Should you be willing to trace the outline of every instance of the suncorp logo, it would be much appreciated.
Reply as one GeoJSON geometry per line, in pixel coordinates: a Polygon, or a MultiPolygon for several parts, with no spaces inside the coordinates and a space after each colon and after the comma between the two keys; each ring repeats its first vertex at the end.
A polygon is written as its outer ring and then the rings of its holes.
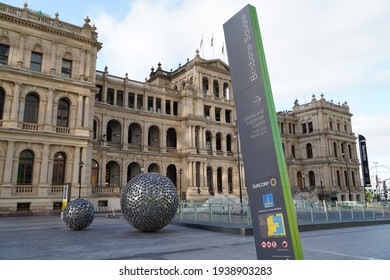
{"type": "Polygon", "coordinates": [[[272,178],[269,180],[258,183],[252,184],[252,188],[254,189],[261,188],[269,186],[271,186],[275,187],[277,183],[277,180],[274,178],[272,178]]]}

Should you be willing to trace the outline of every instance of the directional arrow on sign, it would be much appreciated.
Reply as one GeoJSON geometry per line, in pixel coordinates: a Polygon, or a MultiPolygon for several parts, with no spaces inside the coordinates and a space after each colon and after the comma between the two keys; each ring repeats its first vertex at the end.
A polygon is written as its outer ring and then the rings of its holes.
{"type": "Polygon", "coordinates": [[[252,102],[254,103],[258,103],[256,104],[259,105],[261,101],[261,97],[257,96],[256,95],[256,99],[252,102]]]}

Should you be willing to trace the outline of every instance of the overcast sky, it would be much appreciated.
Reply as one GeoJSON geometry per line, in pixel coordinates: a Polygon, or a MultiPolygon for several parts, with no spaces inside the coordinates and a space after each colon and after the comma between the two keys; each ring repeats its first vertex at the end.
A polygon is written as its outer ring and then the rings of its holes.
{"type": "MultiPolygon", "coordinates": [[[[106,65],[110,74],[123,77],[127,72],[131,79],[142,81],[148,76],[152,67],[156,68],[160,61],[164,70],[174,69],[195,56],[195,52],[198,48],[201,56],[207,59],[218,58],[228,63],[226,51],[222,55],[222,47],[224,43],[223,24],[248,3],[256,7],[277,112],[291,109],[296,98],[300,103],[309,102],[314,94],[319,98],[322,92],[327,100],[339,103],[347,101],[353,115],[352,119],[353,131],[364,136],[367,140],[368,157],[372,176],[376,174],[374,162],[378,162],[377,168],[379,177],[383,180],[390,177],[390,1],[386,0],[254,0],[250,2],[238,0],[117,0],[113,1],[101,0],[65,1],[29,0],[29,9],[39,10],[54,17],[56,12],[60,13],[59,19],[77,25],[82,25],[85,16],[89,16],[91,23],[96,25],[103,47],[98,56],[98,70],[103,70],[106,65]],[[203,49],[199,48],[203,36],[203,49]]],[[[4,1],[2,2],[22,8],[26,0],[4,1]]]]}

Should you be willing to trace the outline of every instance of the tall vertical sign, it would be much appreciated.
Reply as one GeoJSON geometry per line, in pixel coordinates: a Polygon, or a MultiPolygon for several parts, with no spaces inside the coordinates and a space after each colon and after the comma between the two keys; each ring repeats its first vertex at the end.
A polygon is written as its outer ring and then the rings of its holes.
{"type": "Polygon", "coordinates": [[[67,204],[70,200],[70,198],[71,184],[69,183],[65,183],[63,187],[63,191],[62,204],[62,211],[64,210],[67,205],[67,204]]]}
{"type": "Polygon", "coordinates": [[[258,259],[303,259],[303,255],[289,181],[273,99],[257,17],[256,10],[253,6],[248,5],[240,11],[224,24],[224,30],[231,75],[233,92],[235,101],[238,127],[245,170],[245,176],[252,218],[256,250],[258,259]]]}
{"type": "Polygon", "coordinates": [[[371,184],[369,169],[368,159],[367,150],[367,146],[365,137],[361,135],[359,135],[358,138],[360,150],[361,165],[363,180],[364,186],[370,186],[371,184]]]}

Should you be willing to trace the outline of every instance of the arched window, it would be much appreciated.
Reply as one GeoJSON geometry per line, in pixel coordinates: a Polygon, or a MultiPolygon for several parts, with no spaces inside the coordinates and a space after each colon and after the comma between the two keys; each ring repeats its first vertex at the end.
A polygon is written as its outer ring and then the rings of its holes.
{"type": "Polygon", "coordinates": [[[232,152],[232,137],[229,133],[226,137],[226,148],[227,152],[232,152]]]}
{"type": "Polygon", "coordinates": [[[65,182],[65,174],[66,158],[65,154],[61,153],[63,152],[59,152],[55,154],[53,163],[53,167],[52,184],[55,185],[63,185],[65,182]]]}
{"type": "Polygon", "coordinates": [[[96,160],[92,160],[91,171],[91,185],[94,186],[98,186],[99,178],[99,165],[97,161],[96,160]]]}
{"type": "Polygon", "coordinates": [[[5,96],[5,92],[3,88],[0,88],[0,120],[2,120],[3,119],[4,109],[5,96]]]}
{"type": "Polygon", "coordinates": [[[293,145],[291,146],[291,150],[292,158],[296,159],[294,158],[296,158],[295,151],[295,146],[293,145]]]}
{"type": "Polygon", "coordinates": [[[212,152],[212,146],[211,144],[212,136],[210,131],[206,131],[206,149],[208,152],[208,154],[211,154],[212,152]]]}
{"type": "Polygon", "coordinates": [[[216,149],[217,151],[221,151],[222,149],[222,140],[221,133],[217,133],[216,136],[216,149]]]}
{"type": "Polygon", "coordinates": [[[1,89],[0,87],[0,119],[3,119],[4,106],[5,100],[5,92],[2,87],[1,89]]]}
{"type": "Polygon", "coordinates": [[[93,139],[96,140],[97,138],[97,122],[95,118],[93,121],[93,139]]]}
{"type": "Polygon", "coordinates": [[[333,142],[333,149],[334,157],[338,157],[337,146],[336,142],[333,142]]]}
{"type": "Polygon", "coordinates": [[[25,106],[23,122],[30,123],[37,123],[38,121],[39,97],[34,93],[31,93],[26,96],[25,106]]]}
{"type": "Polygon", "coordinates": [[[149,128],[148,135],[148,145],[152,147],[160,147],[160,132],[158,127],[154,125],[153,125],[149,128]]]}
{"type": "MultiPolygon", "coordinates": [[[[173,164],[169,164],[166,170],[166,177],[168,177],[172,182],[175,186],[177,190],[179,188],[178,183],[182,183],[181,182],[177,182],[177,178],[178,174],[180,171],[178,172],[175,165],[173,164]]],[[[180,173],[179,175],[181,176],[180,173]]]]}
{"type": "Polygon", "coordinates": [[[206,176],[208,190],[210,195],[214,195],[213,178],[213,170],[211,166],[208,166],[206,170],[207,174],[206,176]]]}
{"type": "Polygon", "coordinates": [[[344,172],[345,185],[346,187],[350,187],[349,184],[349,175],[346,169],[344,172]]]}
{"type": "Polygon", "coordinates": [[[69,125],[69,110],[70,106],[68,100],[67,100],[63,98],[59,100],[58,105],[57,122],[57,126],[64,127],[68,127],[69,125]]]}
{"type": "Polygon", "coordinates": [[[207,95],[209,90],[209,82],[207,77],[204,77],[202,80],[202,89],[203,93],[207,95]]]}
{"type": "Polygon", "coordinates": [[[129,125],[128,132],[128,144],[137,145],[141,145],[142,137],[142,131],[141,126],[137,123],[132,123],[129,125]]]}
{"type": "Polygon", "coordinates": [[[0,64],[7,65],[8,65],[9,51],[10,47],[9,46],[8,37],[6,41],[7,44],[1,44],[0,42],[0,64]]]}
{"type": "Polygon", "coordinates": [[[153,172],[156,173],[160,173],[160,166],[158,164],[154,163],[150,164],[148,167],[148,171],[149,173],[153,172]]]}
{"type": "Polygon", "coordinates": [[[126,181],[128,182],[134,177],[140,174],[141,174],[141,166],[136,162],[132,162],[128,165],[127,170],[127,179],[126,181]]]}
{"type": "Polygon", "coordinates": [[[315,185],[315,175],[313,171],[310,171],[309,174],[309,185],[310,187],[314,187],[315,185]]]}
{"type": "Polygon", "coordinates": [[[233,168],[229,168],[228,171],[228,191],[229,193],[233,193],[233,168]]]}
{"type": "Polygon", "coordinates": [[[213,93],[215,97],[219,97],[219,84],[217,80],[214,80],[213,83],[213,93]]]}
{"type": "Polygon", "coordinates": [[[352,159],[352,149],[351,145],[348,145],[348,154],[350,159],[352,159]]]}
{"type": "Polygon", "coordinates": [[[169,128],[167,131],[166,139],[166,143],[167,147],[172,148],[176,148],[177,146],[177,137],[176,130],[173,128],[169,128]]]}
{"type": "Polygon", "coordinates": [[[338,187],[341,187],[341,181],[340,174],[339,170],[336,171],[337,183],[338,187]]]}
{"type": "Polygon", "coordinates": [[[218,193],[222,193],[223,189],[222,176],[222,169],[220,166],[217,170],[217,189],[218,193]]]}
{"type": "Polygon", "coordinates": [[[303,181],[302,174],[299,170],[297,173],[297,184],[299,189],[303,189],[303,181]]]}
{"type": "Polygon", "coordinates": [[[309,159],[313,158],[313,155],[312,146],[310,143],[306,145],[306,150],[307,158],[309,159]]]}
{"type": "Polygon", "coordinates": [[[113,144],[119,144],[121,141],[121,129],[122,131],[121,124],[116,120],[110,120],[107,124],[106,131],[107,141],[112,143],[113,144]]]}
{"type": "Polygon", "coordinates": [[[227,99],[228,100],[230,100],[229,91],[229,85],[228,83],[224,83],[223,86],[223,97],[227,99]]]}
{"type": "Polygon", "coordinates": [[[22,184],[20,185],[27,184],[32,184],[33,170],[34,157],[34,153],[30,150],[25,150],[21,152],[19,159],[18,169],[17,180],[17,184],[22,184]]]}
{"type": "Polygon", "coordinates": [[[353,171],[351,171],[352,182],[352,186],[355,187],[356,187],[356,183],[355,176],[353,171]]]}

